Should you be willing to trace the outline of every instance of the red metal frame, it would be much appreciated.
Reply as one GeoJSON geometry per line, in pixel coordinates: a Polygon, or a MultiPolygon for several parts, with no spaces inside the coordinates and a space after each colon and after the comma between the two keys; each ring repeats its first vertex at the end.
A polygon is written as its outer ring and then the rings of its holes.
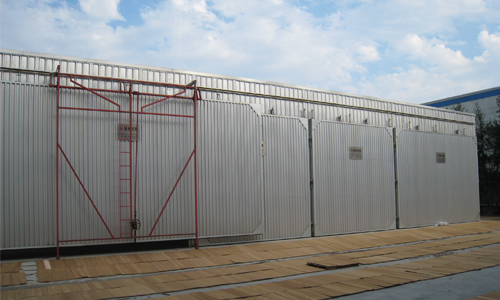
{"type": "MultiPolygon", "coordinates": [[[[158,237],[195,235],[195,248],[198,249],[198,204],[197,171],[197,101],[201,99],[201,93],[195,84],[183,85],[134,80],[64,73],[59,72],[61,67],[57,67],[56,84],[50,84],[57,89],[56,99],[57,103],[56,164],[56,194],[57,258],[60,259],[60,243],[70,242],[130,239],[158,237]],[[122,206],[122,199],[120,194],[120,236],[114,236],[81,179],[60,144],[60,110],[73,110],[107,112],[127,114],[131,132],[128,143],[128,151],[124,153],[129,153],[128,165],[123,165],[119,156],[119,168],[125,166],[129,168],[129,177],[122,180],[129,180],[129,197],[130,205],[122,206]],[[132,235],[132,229],[127,233],[122,232],[122,222],[129,219],[122,219],[122,208],[130,206],[130,219],[135,218],[137,199],[137,168],[138,142],[136,142],[135,177],[132,176],[132,166],[133,162],[132,153],[132,127],[134,114],[138,123],[140,115],[156,115],[173,117],[192,118],[194,123],[194,147],[177,180],[162,208],[148,236],[138,236],[132,235]],[[81,239],[65,240],[60,239],[60,197],[59,152],[63,156],[96,212],[110,234],[110,238],[81,239]],[[162,235],[152,235],[178,184],[189,164],[193,160],[194,167],[195,233],[170,234],[162,235]],[[107,109],[98,109],[78,107],[69,107],[61,106],[61,97],[60,93],[62,89],[75,89],[87,91],[101,98],[117,107],[117,110],[107,109]],[[189,100],[193,101],[193,115],[188,115],[153,113],[144,112],[144,109],[172,98],[189,100]],[[132,86],[140,84],[152,86],[158,86],[182,89],[184,91],[171,95],[134,92],[132,86]],[[89,79],[94,79],[109,82],[119,82],[120,90],[106,89],[96,89],[87,87],[77,82],[74,78],[89,79]],[[129,107],[128,111],[122,109],[121,105],[100,94],[99,92],[107,92],[129,94],[129,107]],[[163,97],[161,99],[143,106],[139,109],[139,95],[163,97]],[[68,78],[73,85],[61,85],[61,77],[68,78]],[[137,95],[137,109],[133,109],[133,95],[137,95]],[[192,97],[182,95],[189,90],[193,91],[192,97]],[[134,187],[134,195],[132,195],[132,178],[135,178],[134,187]],[[128,90],[122,89],[128,85],[128,90]]],[[[121,174],[120,176],[119,193],[122,194],[121,181],[121,174]]],[[[123,153],[120,144],[119,154],[123,153]]]]}

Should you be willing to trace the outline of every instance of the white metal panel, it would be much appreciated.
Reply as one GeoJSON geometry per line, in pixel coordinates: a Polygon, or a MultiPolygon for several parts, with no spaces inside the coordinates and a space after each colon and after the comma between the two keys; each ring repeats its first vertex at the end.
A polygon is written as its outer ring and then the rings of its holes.
{"type": "Polygon", "coordinates": [[[263,191],[261,143],[262,139],[261,118],[258,111],[253,107],[245,104],[211,101],[200,101],[198,108],[198,176],[200,237],[206,237],[251,234],[258,234],[263,232],[263,191]]]}
{"type": "Polygon", "coordinates": [[[55,244],[56,212],[55,165],[56,128],[54,118],[56,109],[55,94],[49,87],[30,84],[8,83],[2,82],[0,92],[0,128],[1,132],[0,157],[1,242],[1,248],[17,248],[51,246],[55,244]]]}
{"type": "Polygon", "coordinates": [[[314,228],[316,236],[334,234],[394,228],[395,224],[396,211],[395,206],[394,179],[394,161],[392,132],[386,128],[313,120],[312,135],[314,208],[314,228]],[[351,159],[350,154],[351,147],[357,147],[362,148],[362,159],[351,159]]]}
{"type": "Polygon", "coordinates": [[[264,164],[265,215],[266,221],[265,239],[287,238],[294,237],[311,236],[310,225],[311,220],[310,205],[309,166],[308,126],[307,119],[267,116],[263,116],[264,164]]]}
{"type": "Polygon", "coordinates": [[[451,223],[474,221],[479,219],[479,202],[478,175],[476,149],[476,144],[473,138],[461,136],[427,133],[403,130],[397,134],[397,148],[400,219],[401,227],[409,227],[431,225],[444,221],[451,223]],[[439,163],[435,160],[438,153],[445,153],[446,163],[439,163]]]}

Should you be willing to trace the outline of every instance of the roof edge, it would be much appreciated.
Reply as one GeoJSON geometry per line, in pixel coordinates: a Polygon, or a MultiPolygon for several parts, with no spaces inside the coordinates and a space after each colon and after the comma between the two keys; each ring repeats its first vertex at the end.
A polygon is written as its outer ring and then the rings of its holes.
{"type": "Polygon", "coordinates": [[[445,98],[438,100],[433,101],[424,103],[421,105],[425,105],[433,107],[442,107],[451,105],[461,103],[472,101],[489,97],[492,97],[500,95],[500,86],[495,87],[478,91],[459,95],[445,98]]]}
{"type": "MultiPolygon", "coordinates": [[[[443,108],[430,106],[426,104],[421,104],[392,100],[376,97],[342,92],[331,90],[308,87],[285,83],[233,76],[202,72],[194,71],[189,71],[178,69],[163,67],[152,66],[112,61],[77,57],[26,51],[6,49],[0,48],[0,53],[29,56],[36,56],[62,60],[71,60],[83,62],[96,63],[144,69],[150,70],[165,71],[188,74],[189,75],[213,77],[217,77],[227,79],[238,80],[262,84],[270,84],[285,87],[301,89],[316,92],[320,92],[356,98],[392,103],[428,109],[430,108],[449,112],[451,111],[443,108]]],[[[457,114],[470,115],[475,115],[471,113],[455,111],[457,114]]]]}

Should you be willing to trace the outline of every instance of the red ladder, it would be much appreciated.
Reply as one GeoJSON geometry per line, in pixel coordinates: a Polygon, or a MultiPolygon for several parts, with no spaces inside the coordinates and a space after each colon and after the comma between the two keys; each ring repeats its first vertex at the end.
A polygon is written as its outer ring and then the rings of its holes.
{"type": "Polygon", "coordinates": [[[132,237],[132,230],[129,222],[132,220],[132,143],[129,141],[119,141],[119,182],[120,228],[120,237],[132,237]]]}

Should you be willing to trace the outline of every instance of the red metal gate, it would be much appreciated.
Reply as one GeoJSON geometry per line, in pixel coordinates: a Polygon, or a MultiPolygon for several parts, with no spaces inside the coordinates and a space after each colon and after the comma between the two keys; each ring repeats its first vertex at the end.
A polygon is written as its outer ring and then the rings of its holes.
{"type": "Polygon", "coordinates": [[[119,240],[175,236],[185,236],[194,235],[196,248],[198,248],[198,204],[197,193],[196,112],[196,102],[202,98],[200,92],[196,85],[196,81],[183,85],[84,75],[61,73],[59,66],[53,79],[57,82],[51,86],[57,88],[57,147],[56,151],[57,217],[57,258],[61,257],[59,251],[60,243],[105,240],[119,240]],[[85,185],[78,171],[72,163],[61,144],[61,134],[60,113],[64,110],[119,113],[118,133],[119,147],[118,152],[119,196],[119,236],[111,230],[85,185]],[[140,138],[139,115],[162,116],[180,118],[188,118],[193,120],[194,135],[193,148],[173,187],[167,197],[149,233],[145,235],[136,235],[135,231],[140,225],[140,221],[136,219],[137,209],[137,180],[138,142],[140,138]],[[64,159],[100,220],[110,235],[106,238],[66,239],[60,239],[60,183],[60,153],[64,159]],[[195,232],[171,234],[153,234],[155,229],[183,175],[192,160],[194,165],[194,198],[195,232]],[[78,90],[93,94],[113,109],[106,109],[76,105],[64,106],[61,91],[64,89],[78,90]],[[193,114],[179,114],[148,112],[149,108],[171,99],[179,99],[193,102],[193,114]],[[122,94],[128,98],[128,106],[122,105],[103,94],[122,94]],[[147,93],[138,91],[140,86],[163,88],[166,93],[147,93]],[[104,84],[105,88],[96,88],[85,86],[84,81],[91,85],[93,80],[104,84]],[[140,96],[146,96],[150,99],[158,99],[141,106],[139,100],[140,96]],[[170,95],[166,92],[170,89],[176,91],[170,95]]]}

